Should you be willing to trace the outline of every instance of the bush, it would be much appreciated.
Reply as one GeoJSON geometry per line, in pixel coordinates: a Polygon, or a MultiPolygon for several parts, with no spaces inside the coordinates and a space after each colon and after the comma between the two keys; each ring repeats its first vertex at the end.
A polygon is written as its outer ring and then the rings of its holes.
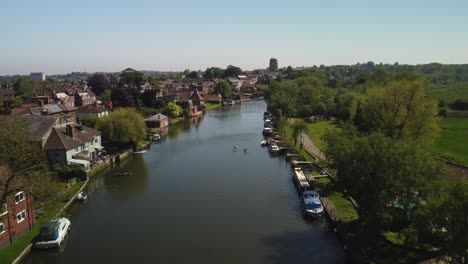
{"type": "Polygon", "coordinates": [[[56,166],[54,169],[57,173],[59,177],[63,180],[68,181],[72,179],[77,179],[82,181],[86,180],[87,176],[85,169],[81,166],[56,166]]]}
{"type": "Polygon", "coordinates": [[[466,101],[461,99],[457,99],[452,103],[450,104],[450,108],[454,109],[455,110],[468,110],[468,102],[466,101]]]}

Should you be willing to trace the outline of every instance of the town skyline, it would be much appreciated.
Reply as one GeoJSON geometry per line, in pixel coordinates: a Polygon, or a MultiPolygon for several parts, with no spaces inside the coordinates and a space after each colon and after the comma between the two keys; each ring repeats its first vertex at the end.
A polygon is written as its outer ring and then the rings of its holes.
{"type": "Polygon", "coordinates": [[[280,66],[346,65],[372,61],[376,63],[424,64],[435,62],[446,64],[459,64],[468,63],[468,35],[461,34],[468,25],[466,14],[468,3],[463,1],[440,2],[436,1],[395,1],[382,3],[361,1],[350,3],[339,1],[327,3],[304,1],[294,1],[290,3],[253,2],[241,1],[233,5],[211,1],[200,1],[194,3],[179,1],[169,3],[157,1],[124,2],[86,1],[75,3],[48,1],[37,3],[33,1],[7,2],[2,5],[5,14],[1,17],[0,33],[6,38],[0,43],[0,75],[28,74],[32,72],[42,71],[50,75],[72,72],[117,72],[129,67],[140,70],[163,71],[203,70],[213,66],[224,68],[228,65],[235,65],[248,70],[266,68],[269,57],[278,58],[280,66]]]}

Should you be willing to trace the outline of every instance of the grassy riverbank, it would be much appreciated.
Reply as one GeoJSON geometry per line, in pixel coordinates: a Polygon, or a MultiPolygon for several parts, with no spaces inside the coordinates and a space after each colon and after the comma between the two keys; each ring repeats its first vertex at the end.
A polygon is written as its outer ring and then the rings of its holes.
{"type": "MultiPolygon", "coordinates": [[[[345,195],[335,188],[334,183],[330,179],[326,178],[321,178],[317,180],[317,181],[328,194],[328,197],[335,207],[343,221],[351,221],[355,220],[359,218],[357,213],[352,203],[347,199],[345,195]]],[[[319,148],[323,149],[324,145],[322,138],[325,133],[328,129],[339,129],[333,121],[319,121],[321,122],[311,123],[307,125],[307,133],[309,137],[311,137],[312,141],[317,145],[315,140],[319,140],[319,148]],[[308,134],[313,133],[313,137],[308,134]]],[[[281,128],[281,130],[289,143],[299,153],[304,156],[306,160],[314,162],[316,159],[303,149],[300,149],[299,144],[294,147],[294,139],[292,133],[292,126],[288,122],[286,126],[281,128]]]]}
{"type": "Polygon", "coordinates": [[[207,111],[221,107],[221,104],[217,103],[205,103],[205,111],[207,111]]]}
{"type": "Polygon", "coordinates": [[[466,147],[468,144],[468,118],[444,118],[440,120],[439,124],[441,128],[440,136],[436,139],[433,148],[434,152],[438,153],[444,158],[454,162],[462,164],[468,166],[468,148],[466,147]]]}
{"type": "Polygon", "coordinates": [[[312,123],[307,123],[307,128],[306,133],[315,145],[316,146],[321,150],[325,149],[325,144],[323,140],[323,137],[328,130],[338,130],[340,129],[337,125],[336,121],[326,120],[324,121],[319,121],[312,123]]]}
{"type": "Polygon", "coordinates": [[[36,223],[34,227],[28,232],[15,241],[11,244],[0,250],[0,263],[10,263],[14,261],[21,253],[33,240],[39,233],[42,226],[45,223],[58,216],[56,215],[76,193],[83,185],[85,181],[78,181],[70,186],[66,183],[63,183],[65,191],[60,195],[64,197],[58,201],[52,201],[48,200],[46,204],[44,201],[42,208],[36,205],[35,207],[39,207],[41,209],[42,213],[36,209],[36,223]],[[67,187],[68,185],[68,189],[65,189],[67,187]]]}

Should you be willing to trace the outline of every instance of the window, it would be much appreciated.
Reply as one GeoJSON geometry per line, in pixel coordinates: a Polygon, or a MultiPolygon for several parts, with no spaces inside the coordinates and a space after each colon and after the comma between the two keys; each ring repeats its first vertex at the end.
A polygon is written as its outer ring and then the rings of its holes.
{"type": "Polygon", "coordinates": [[[24,192],[20,191],[22,192],[18,192],[15,196],[15,203],[17,204],[25,200],[25,196],[24,192]]]}
{"type": "Polygon", "coordinates": [[[0,235],[4,233],[5,233],[5,228],[3,223],[0,223],[0,235]]]}
{"type": "Polygon", "coordinates": [[[17,223],[19,223],[25,220],[26,216],[26,210],[25,210],[21,211],[21,212],[17,214],[16,219],[17,217],[17,223]]]}

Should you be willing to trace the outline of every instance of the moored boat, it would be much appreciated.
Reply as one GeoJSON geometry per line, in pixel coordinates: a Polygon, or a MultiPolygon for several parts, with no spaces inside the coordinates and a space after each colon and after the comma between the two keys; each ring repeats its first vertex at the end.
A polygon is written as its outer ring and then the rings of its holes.
{"type": "Polygon", "coordinates": [[[268,149],[270,153],[274,154],[278,154],[280,151],[280,149],[278,145],[274,144],[272,145],[270,145],[268,149]]]}
{"type": "Polygon", "coordinates": [[[76,198],[79,201],[83,201],[87,200],[88,196],[88,193],[84,191],[83,191],[79,193],[76,198]]]}
{"type": "Polygon", "coordinates": [[[71,228],[71,223],[69,219],[65,218],[58,218],[60,219],[55,219],[43,225],[40,231],[40,233],[35,242],[34,245],[35,248],[42,248],[42,249],[59,247],[65,239],[71,228]]]}
{"type": "Polygon", "coordinates": [[[322,215],[324,210],[322,204],[320,200],[319,195],[316,191],[304,191],[301,197],[301,210],[304,216],[313,217],[311,218],[316,218],[322,215]]]}

